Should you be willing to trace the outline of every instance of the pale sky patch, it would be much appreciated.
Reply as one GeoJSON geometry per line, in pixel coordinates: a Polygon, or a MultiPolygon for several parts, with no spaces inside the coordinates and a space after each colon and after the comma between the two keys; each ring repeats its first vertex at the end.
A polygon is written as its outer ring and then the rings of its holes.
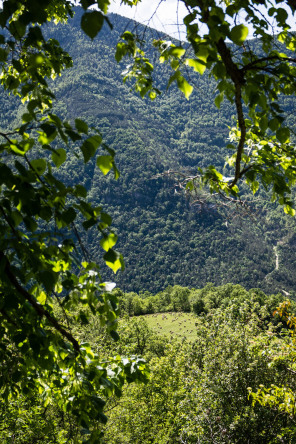
{"type": "Polygon", "coordinates": [[[185,28],[183,24],[183,19],[188,13],[183,3],[176,0],[167,0],[163,1],[159,0],[142,0],[135,8],[120,4],[120,0],[113,0],[109,8],[109,12],[113,12],[126,17],[130,18],[147,25],[160,31],[168,34],[178,39],[184,38],[185,28]]]}
{"type": "MultiPolygon", "coordinates": [[[[186,35],[183,23],[183,19],[188,13],[182,1],[178,0],[143,0],[135,7],[130,7],[125,5],[121,5],[121,0],[112,0],[108,11],[133,19],[167,34],[179,40],[184,40],[186,35]]],[[[295,22],[295,17],[291,16],[291,11],[285,4],[285,2],[281,2],[276,5],[276,7],[286,9],[289,14],[288,21],[293,31],[296,29],[295,22]]],[[[207,31],[207,28],[204,24],[200,34],[207,31]]],[[[266,17],[269,19],[271,24],[275,22],[265,13],[266,17]]],[[[258,14],[260,10],[264,13],[264,8],[258,7],[258,14]]],[[[250,28],[249,38],[252,37],[252,28],[250,28]]],[[[279,32],[279,29],[275,28],[272,32],[279,32]]],[[[240,22],[244,22],[243,17],[240,22]]]]}

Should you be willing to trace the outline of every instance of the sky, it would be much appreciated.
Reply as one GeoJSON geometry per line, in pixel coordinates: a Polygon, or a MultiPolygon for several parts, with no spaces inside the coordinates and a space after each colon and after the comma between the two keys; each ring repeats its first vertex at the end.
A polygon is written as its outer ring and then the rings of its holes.
{"type": "MultiPolygon", "coordinates": [[[[125,5],[121,5],[121,0],[111,0],[111,4],[109,11],[131,18],[137,21],[148,25],[153,28],[166,33],[175,38],[181,40],[185,38],[185,28],[182,24],[184,16],[188,13],[182,1],[174,0],[141,0],[137,7],[130,7],[125,5]]],[[[295,19],[289,15],[288,21],[294,31],[296,30],[295,19]]],[[[285,7],[284,2],[277,5],[279,7],[285,7]]],[[[250,38],[252,33],[251,31],[249,36],[250,38]]]]}
{"type": "Polygon", "coordinates": [[[187,13],[183,3],[176,0],[143,0],[135,8],[120,4],[120,0],[112,0],[109,8],[109,12],[117,13],[133,19],[137,21],[148,25],[153,28],[166,33],[176,38],[182,38],[182,24],[183,18],[187,13]]]}

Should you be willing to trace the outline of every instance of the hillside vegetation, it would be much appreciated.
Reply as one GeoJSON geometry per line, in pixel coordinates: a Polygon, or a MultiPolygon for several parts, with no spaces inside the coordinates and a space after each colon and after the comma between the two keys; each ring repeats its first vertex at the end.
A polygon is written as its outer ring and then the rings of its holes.
{"type": "MultiPolygon", "coordinates": [[[[140,443],[174,444],[182,441],[190,444],[271,443],[293,443],[295,439],[295,417],[291,411],[295,390],[295,338],[283,311],[277,308],[284,300],[282,295],[267,296],[259,289],[247,291],[239,285],[228,284],[220,287],[209,285],[196,291],[177,286],[154,295],[119,294],[122,315],[119,321],[118,331],[121,339],[115,343],[101,326],[97,317],[92,315],[87,325],[81,311],[79,325],[75,313],[69,319],[72,330],[84,345],[91,344],[93,350],[107,361],[112,356],[131,356],[141,354],[149,364],[150,374],[147,384],[132,384],[125,388],[120,399],[115,396],[109,397],[105,411],[109,418],[97,442],[109,444],[140,443]],[[133,311],[140,300],[151,308],[159,309],[163,313],[138,316],[128,316],[129,307],[133,311]],[[188,307],[186,313],[180,311],[181,303],[188,307]]],[[[8,404],[2,404],[0,411],[0,438],[2,442],[21,444],[25,442],[68,443],[87,443],[87,432],[78,426],[73,416],[56,405],[54,399],[44,408],[39,394],[32,397],[18,397],[8,404]]],[[[59,319],[64,320],[64,313],[58,305],[54,308],[59,319]]],[[[291,307],[295,313],[295,303],[291,307]]]]}
{"type": "MultiPolygon", "coordinates": [[[[112,56],[112,51],[121,31],[130,25],[126,19],[112,15],[114,26],[112,32],[107,28],[91,43],[79,30],[79,13],[76,18],[66,26],[59,29],[59,37],[74,58],[74,67],[63,77],[57,88],[60,106],[74,117],[82,114],[89,122],[102,131],[106,143],[116,150],[116,160],[122,177],[116,182],[111,178],[104,182],[97,171],[90,166],[84,171],[77,171],[75,160],[63,166],[62,173],[71,179],[76,176],[89,187],[92,201],[107,208],[120,235],[118,247],[126,260],[126,270],[116,278],[118,285],[126,291],[140,291],[144,289],[155,292],[174,284],[196,287],[204,286],[209,281],[217,285],[229,282],[239,283],[248,288],[259,287],[266,291],[294,291],[295,285],[296,260],[293,253],[295,245],[295,220],[287,216],[274,204],[267,204],[267,196],[262,193],[253,204],[251,195],[250,214],[246,215],[240,209],[241,217],[236,217],[235,208],[225,209],[214,202],[203,201],[202,196],[190,200],[185,198],[173,181],[165,176],[155,178],[166,170],[193,171],[198,167],[204,167],[214,162],[223,165],[225,152],[222,148],[232,120],[232,109],[224,104],[219,111],[213,103],[214,87],[210,78],[200,76],[196,78],[198,87],[188,102],[179,90],[172,88],[153,102],[136,97],[122,82],[121,73],[125,66],[118,66],[112,56]],[[274,246],[278,246],[279,266],[277,270],[274,246]]],[[[88,234],[87,245],[93,256],[97,257],[99,248],[92,234],[88,234]]],[[[290,98],[285,105],[291,113],[295,104],[290,98]]],[[[161,70],[157,74],[161,83],[161,70]]]]}
{"type": "MultiPolygon", "coordinates": [[[[126,265],[125,272],[117,274],[116,283],[125,291],[140,291],[144,289],[155,293],[170,285],[201,287],[210,282],[219,285],[229,282],[241,284],[247,288],[258,287],[267,292],[280,291],[295,292],[296,261],[294,253],[296,238],[295,220],[283,214],[276,204],[266,203],[270,199],[262,192],[252,203],[252,196],[244,196],[251,202],[248,215],[241,209],[237,213],[234,207],[226,208],[202,195],[190,199],[185,197],[175,181],[166,176],[158,176],[168,170],[190,172],[213,163],[223,166],[226,152],[222,149],[228,134],[228,127],[233,121],[233,111],[229,105],[223,104],[218,110],[212,101],[215,94],[213,81],[205,76],[199,76],[194,79],[197,87],[188,102],[180,91],[173,87],[166,91],[162,75],[164,67],[156,69],[157,82],[164,90],[162,95],[153,102],[136,97],[122,81],[123,64],[117,65],[114,56],[114,47],[121,33],[125,28],[134,26],[133,22],[116,15],[110,17],[114,27],[112,31],[106,26],[92,42],[80,29],[80,13],[78,9],[74,18],[67,24],[56,27],[49,25],[45,31],[52,37],[57,38],[74,59],[74,67],[66,71],[59,81],[55,81],[54,90],[59,100],[55,110],[61,115],[73,119],[80,116],[102,132],[105,142],[116,151],[116,161],[122,177],[117,181],[109,177],[102,179],[101,173],[95,167],[95,161],[90,161],[84,171],[79,164],[73,148],[73,156],[60,167],[59,173],[62,179],[69,183],[77,181],[86,185],[92,204],[104,207],[113,218],[113,223],[119,235],[118,249],[123,253],[126,265]]],[[[96,239],[96,232],[89,230],[84,240],[87,249],[93,258],[100,257],[101,248],[96,239]]],[[[12,111],[15,102],[3,96],[1,100],[2,116],[7,121],[9,115],[19,117],[21,110],[12,111]]],[[[284,105],[289,113],[289,120],[293,119],[294,100],[286,99],[284,105]]],[[[148,29],[146,35],[148,41],[153,32],[148,29]]]]}

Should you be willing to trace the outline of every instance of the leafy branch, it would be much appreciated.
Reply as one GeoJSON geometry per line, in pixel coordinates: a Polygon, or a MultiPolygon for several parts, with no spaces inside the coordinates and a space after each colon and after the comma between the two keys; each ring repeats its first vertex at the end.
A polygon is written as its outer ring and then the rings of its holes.
{"type": "Polygon", "coordinates": [[[59,323],[42,305],[38,303],[28,291],[21,286],[17,279],[12,271],[10,263],[7,258],[1,250],[0,253],[0,261],[7,277],[10,282],[18,293],[20,295],[26,300],[27,300],[34,309],[40,318],[44,316],[55,329],[63,336],[69,340],[72,344],[76,352],[80,352],[80,348],[79,344],[75,338],[59,324],[59,323]]]}

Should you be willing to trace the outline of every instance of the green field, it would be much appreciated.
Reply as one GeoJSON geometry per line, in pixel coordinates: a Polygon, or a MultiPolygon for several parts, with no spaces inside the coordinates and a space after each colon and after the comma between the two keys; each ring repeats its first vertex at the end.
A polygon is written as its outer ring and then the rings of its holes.
{"type": "Polygon", "coordinates": [[[196,338],[195,327],[195,323],[197,322],[197,318],[191,313],[174,312],[172,313],[163,313],[153,314],[142,316],[146,320],[149,327],[159,334],[168,336],[169,337],[175,337],[181,340],[184,338],[192,342],[196,338]]]}

